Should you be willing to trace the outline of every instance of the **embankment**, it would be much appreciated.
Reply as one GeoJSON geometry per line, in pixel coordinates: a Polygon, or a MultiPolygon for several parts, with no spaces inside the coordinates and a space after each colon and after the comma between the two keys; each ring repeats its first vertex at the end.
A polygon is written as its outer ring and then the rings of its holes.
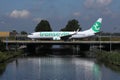
{"type": "Polygon", "coordinates": [[[17,57],[21,55],[21,51],[15,52],[11,51],[7,52],[9,51],[5,52],[0,52],[0,63],[3,63],[13,58],[17,57]]]}
{"type": "Polygon", "coordinates": [[[97,60],[105,63],[113,64],[119,66],[120,66],[120,51],[114,51],[110,52],[104,51],[97,51],[96,58],[97,60]]]}

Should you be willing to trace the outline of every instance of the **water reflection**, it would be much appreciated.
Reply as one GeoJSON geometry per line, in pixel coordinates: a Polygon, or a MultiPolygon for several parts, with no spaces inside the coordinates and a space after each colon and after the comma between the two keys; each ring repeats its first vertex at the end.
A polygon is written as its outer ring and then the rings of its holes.
{"type": "Polygon", "coordinates": [[[12,62],[13,63],[9,63],[7,67],[5,72],[4,73],[0,78],[0,80],[101,80],[101,71],[99,66],[91,60],[83,59],[72,57],[63,58],[59,57],[44,57],[46,58],[42,57],[44,58],[21,58],[12,62]]]}
{"type": "Polygon", "coordinates": [[[76,72],[80,72],[78,73],[78,77],[81,76],[82,80],[101,80],[101,72],[100,68],[97,64],[92,61],[84,59],[77,59],[76,61],[75,59],[76,71],[76,72]],[[82,75],[81,73],[82,71],[82,75]],[[84,76],[84,77],[83,78],[83,76],[84,76]]]}
{"type": "Polygon", "coordinates": [[[88,59],[83,59],[75,57],[61,57],[53,56],[51,57],[47,57],[35,58],[37,57],[31,58],[21,58],[17,59],[10,63],[6,66],[5,64],[1,65],[0,66],[0,80],[120,80],[120,74],[103,65],[100,65],[96,64],[94,60],[88,59]],[[6,71],[5,69],[6,67],[6,71]]]}
{"type": "Polygon", "coordinates": [[[0,74],[1,76],[4,72],[6,67],[6,65],[7,64],[4,63],[0,64],[0,74]]]}

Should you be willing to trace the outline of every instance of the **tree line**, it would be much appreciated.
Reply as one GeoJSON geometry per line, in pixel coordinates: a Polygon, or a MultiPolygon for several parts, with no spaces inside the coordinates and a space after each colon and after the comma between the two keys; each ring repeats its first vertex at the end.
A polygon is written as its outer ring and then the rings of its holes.
{"type": "MultiPolygon", "coordinates": [[[[73,20],[69,20],[65,27],[59,30],[62,31],[77,31],[77,29],[81,30],[81,28],[79,22],[75,19],[71,19],[73,20]]],[[[35,32],[46,31],[52,31],[52,28],[49,22],[50,21],[45,20],[41,20],[35,27],[34,30],[35,32]]],[[[21,31],[19,34],[16,30],[12,30],[11,33],[11,35],[17,35],[18,34],[25,35],[29,34],[25,31],[21,31]]],[[[56,28],[57,28],[57,27],[56,26],[56,28]]]]}
{"type": "MultiPolygon", "coordinates": [[[[78,29],[81,30],[81,28],[79,22],[75,19],[71,20],[69,20],[66,26],[59,31],[74,31],[78,29]]],[[[38,26],[36,26],[34,31],[36,32],[43,31],[52,31],[52,29],[48,21],[46,20],[42,20],[36,25],[38,26]]]]}

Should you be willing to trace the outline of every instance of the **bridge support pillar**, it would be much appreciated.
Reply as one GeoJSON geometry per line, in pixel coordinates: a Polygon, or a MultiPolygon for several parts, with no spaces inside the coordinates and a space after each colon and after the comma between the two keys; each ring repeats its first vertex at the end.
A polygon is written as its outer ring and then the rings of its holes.
{"type": "Polygon", "coordinates": [[[72,49],[73,51],[73,55],[81,55],[81,53],[88,51],[89,51],[90,47],[90,45],[86,44],[83,44],[79,45],[73,45],[72,49]]]}
{"type": "Polygon", "coordinates": [[[74,55],[79,55],[80,47],[80,45],[74,45],[72,46],[73,54],[74,55]]]}

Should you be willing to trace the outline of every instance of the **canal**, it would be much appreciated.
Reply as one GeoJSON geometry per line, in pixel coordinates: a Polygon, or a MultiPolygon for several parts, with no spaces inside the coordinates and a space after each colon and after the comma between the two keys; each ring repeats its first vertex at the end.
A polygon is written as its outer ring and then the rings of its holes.
{"type": "Polygon", "coordinates": [[[103,64],[99,64],[93,59],[83,58],[72,56],[49,56],[45,57],[27,57],[19,58],[7,64],[1,64],[0,67],[0,80],[120,80],[120,72],[118,71],[113,70],[107,66],[106,66],[103,64]]]}

